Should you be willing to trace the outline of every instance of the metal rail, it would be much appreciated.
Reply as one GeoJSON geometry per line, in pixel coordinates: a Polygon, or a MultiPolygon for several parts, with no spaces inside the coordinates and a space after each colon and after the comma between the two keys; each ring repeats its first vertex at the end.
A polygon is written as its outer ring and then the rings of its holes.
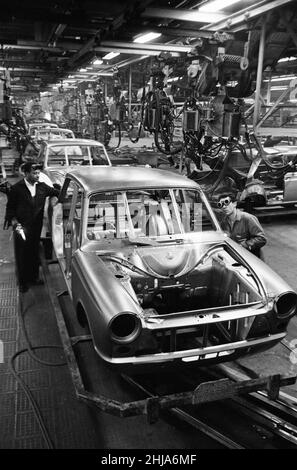
{"type": "MultiPolygon", "coordinates": [[[[297,425],[297,399],[294,397],[280,390],[278,396],[273,400],[269,399],[265,391],[259,391],[250,394],[250,398],[251,397],[271,409],[273,409],[289,422],[297,425]]],[[[237,370],[236,371],[227,365],[221,364],[216,368],[222,371],[223,375],[233,379],[237,381],[240,380],[244,380],[257,376],[253,371],[249,371],[245,366],[244,373],[237,370]]],[[[287,346],[288,340],[282,340],[281,343],[285,346],[291,351],[293,350],[291,347],[287,346]]],[[[242,366],[237,363],[236,366],[242,369],[242,366]]]]}
{"type": "MultiPolygon", "coordinates": [[[[296,403],[296,399],[281,391],[273,400],[268,396],[266,392],[259,391],[251,394],[246,398],[238,397],[233,397],[229,405],[237,410],[239,406],[241,412],[256,421],[270,430],[276,435],[288,441],[297,446],[297,408],[294,404],[296,403]]],[[[232,377],[235,380],[245,380],[250,377],[247,373],[247,368],[244,369],[245,373],[240,372],[231,368],[227,365],[221,364],[216,368],[221,370],[224,376],[232,377]]],[[[237,362],[237,367],[242,367],[237,362]]],[[[292,349],[285,344],[288,349],[292,349]]]]}
{"type": "MultiPolygon", "coordinates": [[[[244,447],[218,431],[204,422],[193,416],[184,410],[177,408],[172,408],[167,412],[173,416],[188,424],[217,442],[229,449],[246,449],[244,447]]],[[[151,397],[155,396],[153,393],[130,377],[122,374],[122,378],[128,383],[142,392],[151,397]]]]}
{"type": "MultiPolygon", "coordinates": [[[[297,414],[297,409],[279,401],[273,402],[264,395],[265,392],[250,393],[248,397],[232,397],[224,406],[246,416],[269,431],[274,435],[296,446],[297,446],[297,414]],[[273,411],[269,411],[269,406],[273,411]],[[258,405],[257,401],[261,402],[258,405]]],[[[184,410],[179,408],[172,408],[169,413],[190,425],[226,447],[232,449],[247,448],[202,421],[184,410]]],[[[155,393],[129,377],[123,376],[125,380],[139,390],[150,396],[155,396],[155,393]]],[[[181,375],[180,378],[188,383],[191,382],[186,375],[181,375]]]]}
{"type": "Polygon", "coordinates": [[[238,411],[240,406],[240,412],[251,418],[257,422],[264,426],[268,429],[274,434],[288,441],[297,446],[297,427],[290,424],[286,422],[281,418],[259,406],[254,403],[249,403],[248,400],[237,397],[234,397],[230,405],[233,409],[235,406],[238,411]]]}

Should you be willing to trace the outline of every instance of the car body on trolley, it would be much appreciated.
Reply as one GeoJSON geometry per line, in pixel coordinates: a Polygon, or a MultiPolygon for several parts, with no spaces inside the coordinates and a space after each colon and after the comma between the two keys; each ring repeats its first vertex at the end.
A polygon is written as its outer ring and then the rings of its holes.
{"type": "Polygon", "coordinates": [[[58,124],[54,123],[55,122],[46,121],[40,122],[40,120],[32,120],[29,122],[28,120],[28,132],[29,136],[33,138],[35,134],[38,130],[45,129],[57,128],[59,127],[58,124]]]}
{"type": "Polygon", "coordinates": [[[43,166],[43,171],[50,179],[54,183],[62,185],[66,173],[79,165],[91,165],[110,166],[111,164],[110,160],[104,145],[97,141],[88,139],[66,138],[62,139],[56,139],[41,142],[39,152],[37,158],[37,162],[43,166]]]}
{"type": "Polygon", "coordinates": [[[104,361],[123,370],[136,370],[160,366],[214,363],[233,359],[253,351],[269,348],[286,336],[287,325],[296,312],[297,295],[291,287],[261,260],[233,241],[222,231],[209,203],[198,184],[183,176],[156,168],[118,167],[80,167],[67,174],[58,203],[54,208],[52,223],[53,244],[79,322],[90,330],[95,350],[104,361]]]}
{"type": "Polygon", "coordinates": [[[75,138],[75,136],[72,130],[64,128],[42,128],[36,130],[34,135],[31,137],[34,138],[39,144],[43,141],[46,141],[60,139],[64,139],[75,138]]]}

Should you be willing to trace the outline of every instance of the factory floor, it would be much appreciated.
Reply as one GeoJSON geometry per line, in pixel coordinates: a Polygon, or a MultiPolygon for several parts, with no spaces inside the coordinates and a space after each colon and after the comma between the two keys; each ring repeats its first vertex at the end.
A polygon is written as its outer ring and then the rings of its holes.
{"type": "MultiPolygon", "coordinates": [[[[44,449],[50,446],[41,428],[43,422],[50,437],[52,447],[59,449],[190,449],[198,447],[189,428],[178,428],[171,423],[160,420],[155,424],[148,424],[145,417],[119,418],[91,408],[76,399],[68,367],[64,363],[64,356],[56,320],[45,286],[35,286],[20,298],[16,282],[11,231],[0,229],[0,339],[4,345],[4,360],[0,365],[0,449],[44,449]],[[41,417],[33,409],[23,386],[12,373],[10,361],[18,351],[22,351],[14,360],[17,377],[21,378],[32,393],[41,411],[41,417]],[[52,365],[38,363],[28,351],[28,342],[35,348],[34,353],[45,362],[62,364],[52,365]],[[43,348],[50,345],[56,348],[43,348]]],[[[297,216],[280,217],[262,223],[268,238],[268,243],[264,250],[266,262],[297,290],[296,258],[297,216]]],[[[259,374],[267,375],[273,373],[297,375],[296,355],[290,358],[290,351],[280,344],[273,348],[263,353],[241,359],[240,363],[259,374]]],[[[103,394],[122,401],[135,399],[131,392],[121,381],[120,377],[104,366],[86,346],[83,359],[91,370],[93,381],[103,394]]],[[[293,342],[295,338],[297,343],[297,317],[290,322],[287,340],[293,342]]],[[[0,192],[0,216],[1,226],[4,219],[6,196],[0,192]]],[[[52,272],[56,273],[54,282],[57,290],[61,289],[58,266],[52,268],[52,272]]],[[[297,384],[283,390],[297,398],[297,384]]],[[[203,449],[208,448],[208,441],[201,438],[199,448],[203,449]]],[[[15,177],[9,179],[12,183],[16,181],[15,177]]]]}

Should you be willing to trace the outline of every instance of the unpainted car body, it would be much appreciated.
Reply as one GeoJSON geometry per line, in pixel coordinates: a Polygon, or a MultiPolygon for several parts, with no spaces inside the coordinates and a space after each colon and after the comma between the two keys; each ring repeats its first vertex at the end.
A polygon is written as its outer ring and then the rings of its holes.
{"type": "Polygon", "coordinates": [[[58,126],[56,123],[50,122],[30,122],[28,125],[28,135],[29,133],[30,137],[34,137],[35,132],[39,130],[39,129],[43,129],[58,128],[58,126]]]}
{"type": "Polygon", "coordinates": [[[194,182],[180,175],[161,170],[134,167],[80,168],[67,173],[58,204],[53,208],[53,243],[79,322],[89,325],[96,351],[104,361],[117,367],[135,370],[146,366],[200,364],[229,360],[257,349],[270,347],[285,337],[289,320],[295,315],[297,295],[290,286],[263,262],[229,238],[222,231],[210,206],[200,187],[194,182]]]}
{"type": "Polygon", "coordinates": [[[51,140],[62,139],[75,138],[75,136],[72,130],[64,128],[53,127],[49,128],[45,128],[37,129],[32,137],[39,143],[42,141],[47,141],[51,140]]]}
{"type": "Polygon", "coordinates": [[[89,165],[112,166],[104,145],[97,141],[88,139],[65,138],[67,139],[61,139],[45,141],[41,142],[39,152],[37,158],[38,163],[43,164],[43,171],[51,180],[54,183],[62,185],[66,173],[78,165],[89,165]]]}

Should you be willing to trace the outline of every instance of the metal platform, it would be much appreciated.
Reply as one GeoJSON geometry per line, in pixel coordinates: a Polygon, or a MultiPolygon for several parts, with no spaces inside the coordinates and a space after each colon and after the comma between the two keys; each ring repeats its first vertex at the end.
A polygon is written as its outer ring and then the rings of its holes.
{"type": "Polygon", "coordinates": [[[289,203],[279,203],[258,207],[254,207],[252,211],[253,214],[257,216],[257,218],[271,217],[276,216],[297,215],[297,203],[295,204],[291,202],[289,203]]]}

